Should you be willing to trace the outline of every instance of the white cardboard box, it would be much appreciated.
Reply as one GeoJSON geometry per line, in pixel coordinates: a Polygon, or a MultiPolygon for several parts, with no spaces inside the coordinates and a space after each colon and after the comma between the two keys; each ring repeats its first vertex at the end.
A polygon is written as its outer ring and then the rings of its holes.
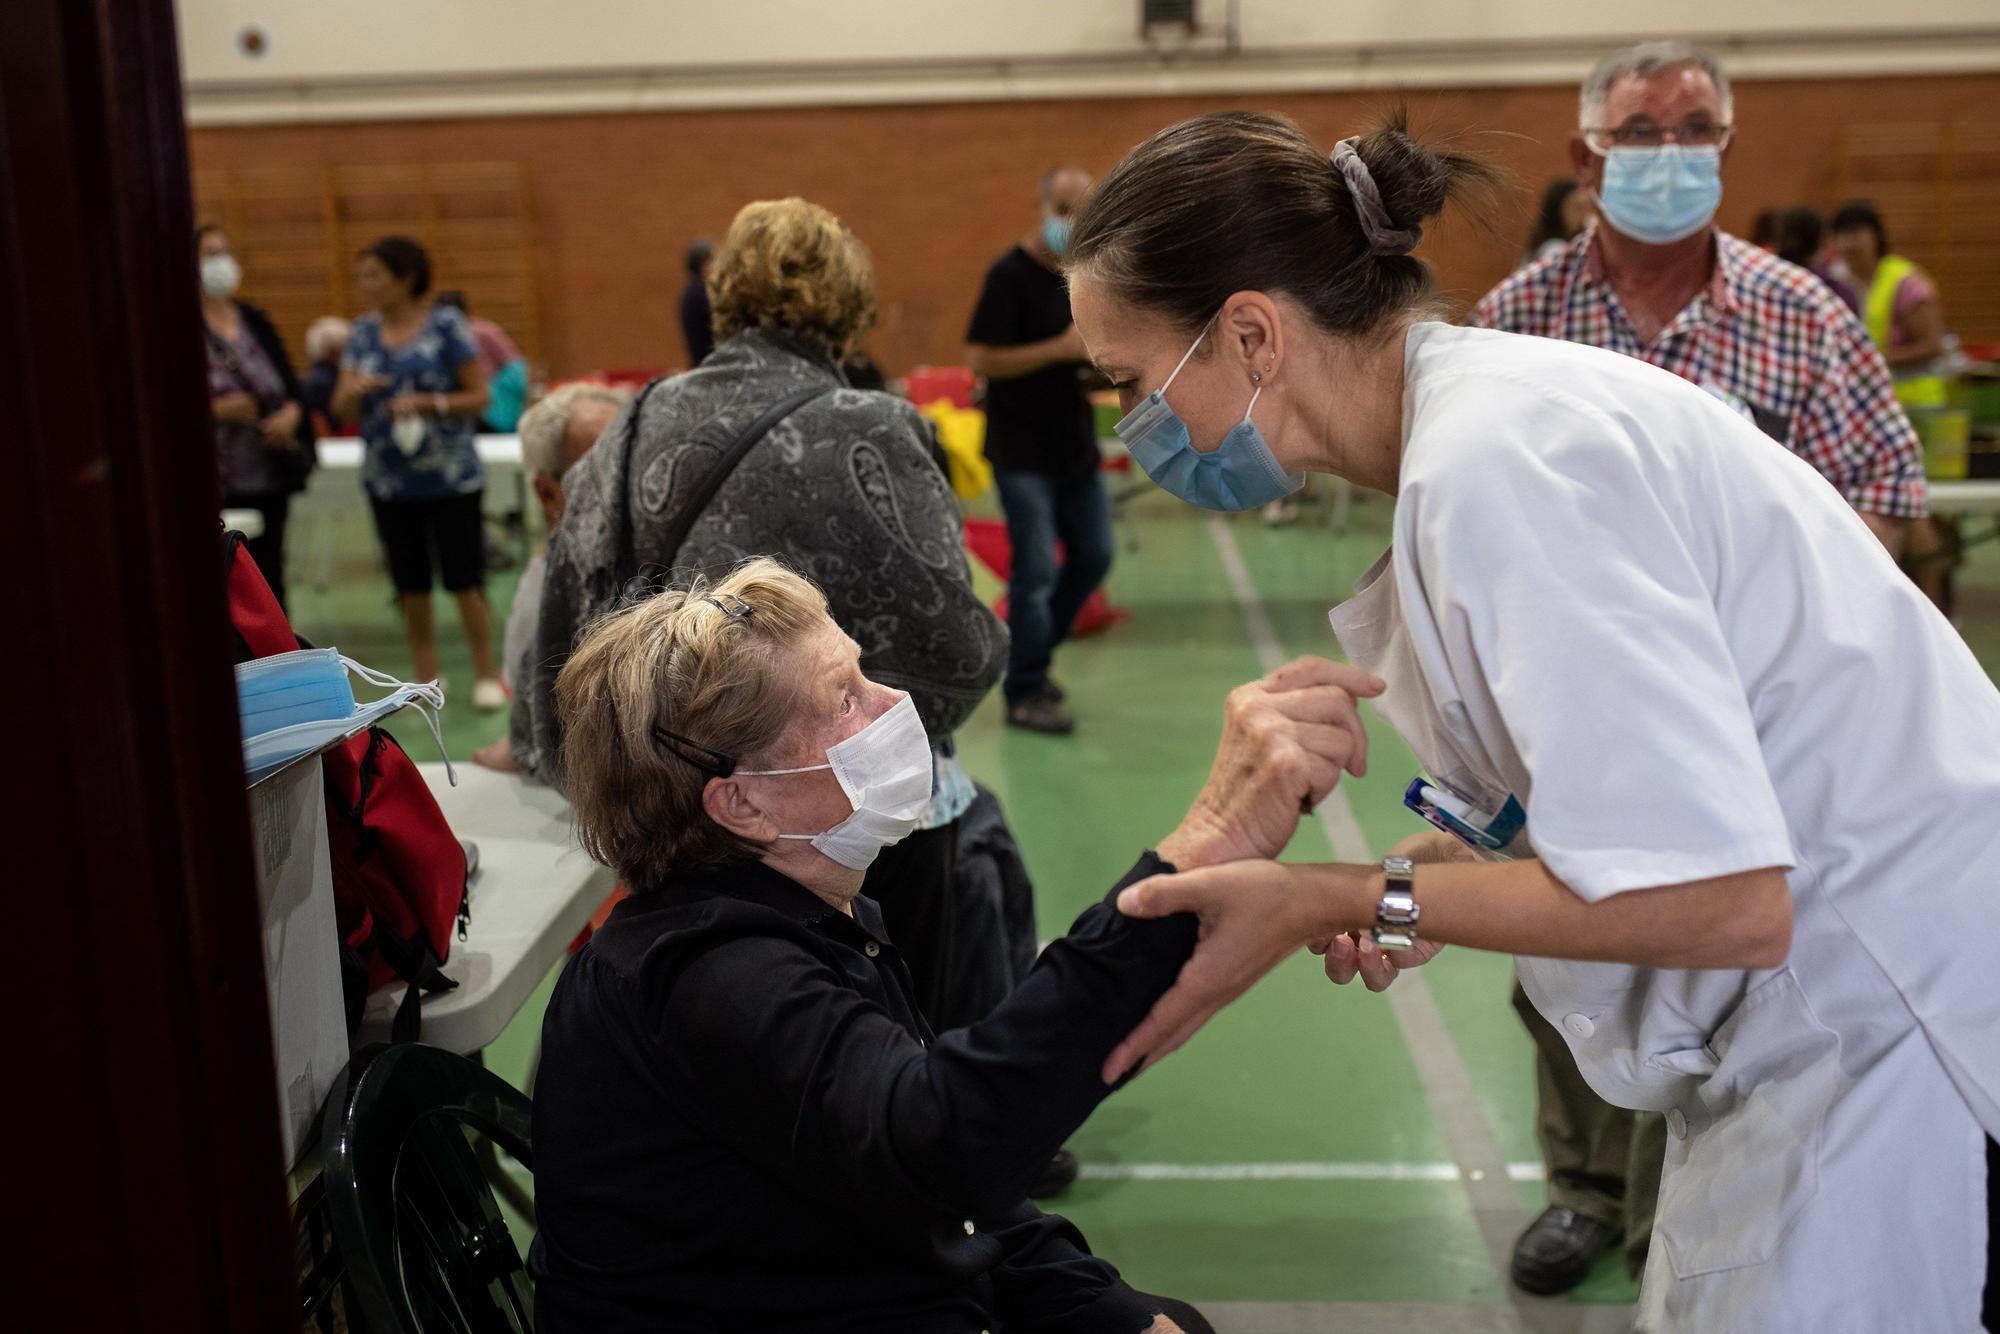
{"type": "Polygon", "coordinates": [[[321,766],[316,760],[291,766],[249,790],[263,921],[265,959],[287,1164],[297,1161],[317,1112],[349,1056],[340,972],[321,766]]]}

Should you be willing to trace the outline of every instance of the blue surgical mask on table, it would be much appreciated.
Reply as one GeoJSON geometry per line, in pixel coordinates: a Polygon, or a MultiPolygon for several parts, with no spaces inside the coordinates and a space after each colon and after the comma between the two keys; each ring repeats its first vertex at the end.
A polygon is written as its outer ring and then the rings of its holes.
{"type": "Polygon", "coordinates": [[[736,771],[744,776],[776,776],[832,770],[852,806],[852,814],[820,834],[779,834],[779,839],[807,841],[836,863],[855,871],[867,870],[882,849],[906,839],[930,804],[933,787],[933,758],[929,739],[909,695],[850,737],[827,749],[826,764],[765,771],[736,771]]]}
{"type": "Polygon", "coordinates": [[[1608,222],[1626,236],[1648,244],[1666,244],[1689,237],[1712,223],[1721,198],[1720,147],[1668,143],[1649,147],[1613,147],[1605,151],[1603,180],[1598,193],[1598,204],[1608,222]]]}
{"type": "Polygon", "coordinates": [[[1070,219],[1045,213],[1042,226],[1042,239],[1052,254],[1059,258],[1065,255],[1069,247],[1072,225],[1070,219]]]}
{"type": "Polygon", "coordinates": [[[330,648],[301,650],[254,659],[235,667],[246,776],[252,783],[297,757],[320,749],[329,742],[360,731],[405,706],[415,706],[431,729],[452,782],[456,780],[443,745],[437,712],[443,705],[443,688],[438,682],[408,683],[366,667],[330,648]],[[349,680],[349,672],[366,683],[391,691],[381,699],[357,704],[349,680]]]}
{"type": "Polygon", "coordinates": [[[1113,428],[1144,471],[1159,486],[1188,503],[1210,510],[1235,511],[1255,509],[1301,489],[1304,474],[1286,474],[1251,417],[1262,386],[1256,387],[1242,420],[1227,434],[1216,449],[1205,454],[1193,448],[1186,423],[1163,397],[1208,333],[1206,327],[1161,386],[1113,428]]]}

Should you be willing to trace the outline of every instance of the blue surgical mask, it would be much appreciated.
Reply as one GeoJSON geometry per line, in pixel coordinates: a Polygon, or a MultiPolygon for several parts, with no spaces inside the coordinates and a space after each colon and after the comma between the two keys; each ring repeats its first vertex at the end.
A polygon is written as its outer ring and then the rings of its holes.
{"type": "Polygon", "coordinates": [[[1673,143],[1652,147],[1613,147],[1606,152],[1603,179],[1597,201],[1607,221],[1623,235],[1647,244],[1668,244],[1690,236],[1711,224],[1721,200],[1720,149],[1714,146],[1689,146],[1673,143]]]}
{"type": "Polygon", "coordinates": [[[1044,216],[1042,227],[1042,236],[1044,243],[1055,257],[1062,258],[1068,250],[1072,225],[1070,219],[1049,214],[1044,216]]]}
{"type": "Polygon", "coordinates": [[[1304,484],[1304,474],[1286,474],[1251,417],[1262,386],[1255,389],[1243,419],[1226,435],[1215,450],[1205,453],[1193,449],[1187,425],[1163,397],[1208,332],[1205,328],[1162,385],[1113,428],[1141,467],[1156,484],[1186,502],[1208,510],[1237,511],[1255,509],[1299,490],[1304,484]]]}
{"type": "Polygon", "coordinates": [[[362,730],[406,706],[416,707],[432,732],[453,784],[456,778],[442,743],[437,713],[444,701],[440,683],[406,683],[341,656],[335,648],[296,651],[252,660],[236,666],[246,777],[254,783],[295,759],[362,730]],[[367,683],[391,691],[388,695],[370,702],[357,704],[348,679],[350,671],[367,683]]]}
{"type": "Polygon", "coordinates": [[[348,678],[348,670],[336,649],[310,649],[277,654],[238,664],[236,674],[241,731],[244,738],[298,724],[346,717],[355,710],[355,700],[348,678]]]}

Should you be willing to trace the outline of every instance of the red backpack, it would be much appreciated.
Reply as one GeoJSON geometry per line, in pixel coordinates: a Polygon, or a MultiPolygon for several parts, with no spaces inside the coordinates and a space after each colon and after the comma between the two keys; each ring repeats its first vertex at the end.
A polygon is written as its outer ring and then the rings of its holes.
{"type": "MultiPolygon", "coordinates": [[[[341,934],[344,999],[350,1036],[358,1030],[366,994],[398,977],[410,985],[391,1025],[394,1040],[416,1040],[420,1025],[420,995],[452,990],[457,984],[440,971],[455,932],[462,941],[469,918],[466,855],[414,763],[389,733],[378,726],[368,729],[322,755],[337,925],[341,934]]],[[[238,641],[238,662],[312,646],[297,637],[238,533],[224,534],[229,606],[238,641]]]]}

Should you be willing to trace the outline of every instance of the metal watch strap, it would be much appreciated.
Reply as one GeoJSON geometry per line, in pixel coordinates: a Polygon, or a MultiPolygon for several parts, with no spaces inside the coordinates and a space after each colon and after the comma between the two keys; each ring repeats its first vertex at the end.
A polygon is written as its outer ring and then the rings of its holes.
{"type": "Polygon", "coordinates": [[[1406,857],[1385,857],[1382,866],[1385,877],[1385,888],[1376,910],[1376,923],[1372,931],[1373,942],[1383,950],[1406,950],[1415,946],[1421,910],[1414,897],[1414,862],[1406,857]]]}

